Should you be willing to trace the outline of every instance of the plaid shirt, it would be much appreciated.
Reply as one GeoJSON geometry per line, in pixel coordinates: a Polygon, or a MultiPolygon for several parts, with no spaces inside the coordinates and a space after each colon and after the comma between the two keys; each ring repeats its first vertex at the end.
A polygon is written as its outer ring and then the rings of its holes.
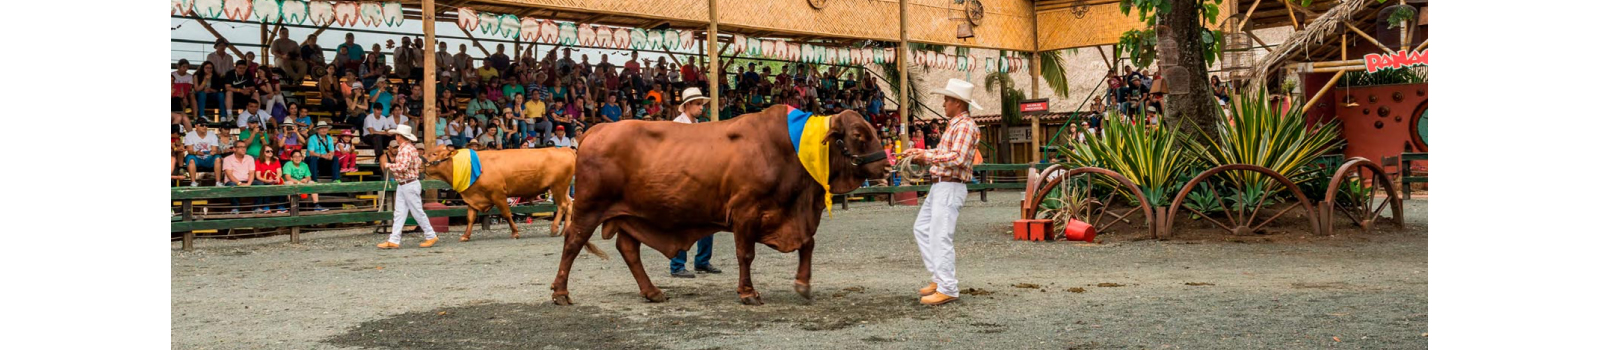
{"type": "Polygon", "coordinates": [[[402,145],[398,147],[397,155],[391,159],[387,165],[387,169],[392,172],[394,179],[399,183],[404,184],[418,179],[420,171],[421,161],[414,146],[410,145],[402,145]]]}
{"type": "Polygon", "coordinates": [[[946,179],[955,179],[965,182],[970,181],[972,177],[972,166],[976,152],[975,145],[979,139],[978,127],[966,112],[949,120],[949,126],[942,136],[941,141],[937,148],[926,150],[924,157],[930,166],[929,173],[933,176],[946,179]]]}

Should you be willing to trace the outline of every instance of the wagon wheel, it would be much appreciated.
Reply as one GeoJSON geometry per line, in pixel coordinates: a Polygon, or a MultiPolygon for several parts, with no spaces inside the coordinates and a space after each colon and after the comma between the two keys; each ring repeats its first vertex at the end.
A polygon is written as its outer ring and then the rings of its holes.
{"type": "Polygon", "coordinates": [[[1311,223],[1311,232],[1315,233],[1320,231],[1312,204],[1292,181],[1270,169],[1254,165],[1242,164],[1228,164],[1205,171],[1190,181],[1179,191],[1168,211],[1166,226],[1169,233],[1181,210],[1190,212],[1219,228],[1234,235],[1244,235],[1259,232],[1269,224],[1297,208],[1302,209],[1311,223]],[[1291,194],[1297,205],[1275,209],[1268,205],[1270,199],[1285,191],[1291,194]],[[1203,205],[1208,193],[1216,200],[1215,206],[1203,205]],[[1211,216],[1220,212],[1225,219],[1219,220],[1211,216]],[[1223,188],[1230,189],[1232,193],[1220,193],[1223,188]],[[1185,201],[1195,196],[1196,202],[1185,201]]]}
{"type": "Polygon", "coordinates": [[[1365,231],[1370,230],[1381,217],[1384,209],[1390,209],[1391,213],[1390,218],[1397,226],[1402,224],[1403,219],[1400,198],[1396,193],[1393,182],[1379,165],[1364,158],[1357,157],[1349,160],[1334,173],[1324,198],[1324,205],[1330,205],[1344,217],[1350,219],[1353,224],[1365,231]],[[1381,186],[1388,196],[1380,201],[1376,199],[1377,189],[1381,186]]]}
{"type": "MultiPolygon", "coordinates": [[[[1141,222],[1148,223],[1154,215],[1142,193],[1129,181],[1119,174],[1102,168],[1084,167],[1069,169],[1053,165],[1040,174],[1041,183],[1029,201],[1034,207],[1030,210],[1025,210],[1024,217],[1030,219],[1051,219],[1057,221],[1056,228],[1065,227],[1067,218],[1074,218],[1089,224],[1099,232],[1111,233],[1122,224],[1132,228],[1141,222]],[[1120,207],[1116,204],[1130,202],[1134,205],[1130,208],[1120,207]],[[1137,219],[1136,214],[1144,214],[1144,220],[1137,219]],[[1070,214],[1056,215],[1064,211],[1070,214]]],[[[1147,225],[1147,230],[1153,234],[1153,226],[1147,225]]]]}

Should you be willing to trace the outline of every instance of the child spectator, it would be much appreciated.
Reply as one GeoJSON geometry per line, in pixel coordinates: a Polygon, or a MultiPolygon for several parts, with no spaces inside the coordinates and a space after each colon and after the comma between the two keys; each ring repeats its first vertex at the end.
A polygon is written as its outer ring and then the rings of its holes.
{"type": "MultiPolygon", "coordinates": [[[[291,151],[291,162],[284,164],[282,168],[283,178],[283,184],[287,185],[296,184],[312,184],[316,183],[310,172],[310,167],[304,162],[306,157],[304,151],[291,151]]],[[[312,201],[312,206],[315,210],[320,211],[327,210],[319,205],[320,200],[318,195],[313,193],[309,195],[312,201]]]]}
{"type": "Polygon", "coordinates": [[[352,140],[354,136],[350,130],[344,130],[341,134],[338,142],[335,147],[335,156],[339,164],[340,172],[352,172],[357,171],[356,160],[356,151],[352,140]]]}

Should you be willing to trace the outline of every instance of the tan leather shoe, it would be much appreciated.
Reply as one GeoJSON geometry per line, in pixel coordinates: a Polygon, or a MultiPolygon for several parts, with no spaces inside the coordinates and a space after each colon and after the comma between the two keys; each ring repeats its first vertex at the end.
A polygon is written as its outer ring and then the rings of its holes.
{"type": "Polygon", "coordinates": [[[940,305],[954,301],[958,299],[958,297],[952,297],[936,291],[934,294],[922,297],[919,301],[923,304],[932,306],[935,305],[940,305]]]}
{"type": "Polygon", "coordinates": [[[377,247],[383,249],[395,249],[400,248],[398,244],[385,241],[385,242],[378,244],[377,247]]]}
{"type": "Polygon", "coordinates": [[[437,238],[429,239],[419,244],[419,247],[424,248],[428,248],[432,246],[437,242],[438,242],[438,238],[436,237],[437,238]]]}
{"type": "Polygon", "coordinates": [[[931,295],[937,292],[937,283],[931,283],[926,287],[922,288],[918,290],[920,296],[924,296],[923,297],[931,295]]]}

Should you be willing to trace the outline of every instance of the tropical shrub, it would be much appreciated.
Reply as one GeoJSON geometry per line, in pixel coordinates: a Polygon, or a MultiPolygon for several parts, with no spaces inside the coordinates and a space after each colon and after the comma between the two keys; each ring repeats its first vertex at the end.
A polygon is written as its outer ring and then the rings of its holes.
{"type": "Polygon", "coordinates": [[[1103,130],[1102,135],[1091,135],[1085,142],[1074,149],[1069,164],[1075,167],[1090,166],[1104,168],[1121,174],[1141,190],[1152,206],[1167,206],[1170,198],[1183,184],[1183,174],[1187,174],[1196,163],[1196,157],[1183,146],[1191,141],[1173,128],[1148,128],[1141,120],[1127,121],[1113,111],[1102,122],[1103,130]]]}
{"type": "MultiPolygon", "coordinates": [[[[1216,139],[1202,133],[1200,138],[1187,139],[1186,148],[1196,156],[1201,165],[1209,168],[1230,164],[1249,164],[1268,168],[1296,182],[1309,181],[1318,173],[1316,169],[1308,166],[1320,156],[1342,145],[1338,121],[1309,126],[1298,101],[1285,111],[1274,108],[1262,90],[1253,95],[1240,96],[1230,105],[1232,120],[1218,123],[1216,139]]],[[[1217,175],[1228,181],[1231,188],[1238,189],[1257,188],[1269,194],[1282,189],[1280,184],[1259,173],[1239,171],[1229,171],[1217,175]]]]}

